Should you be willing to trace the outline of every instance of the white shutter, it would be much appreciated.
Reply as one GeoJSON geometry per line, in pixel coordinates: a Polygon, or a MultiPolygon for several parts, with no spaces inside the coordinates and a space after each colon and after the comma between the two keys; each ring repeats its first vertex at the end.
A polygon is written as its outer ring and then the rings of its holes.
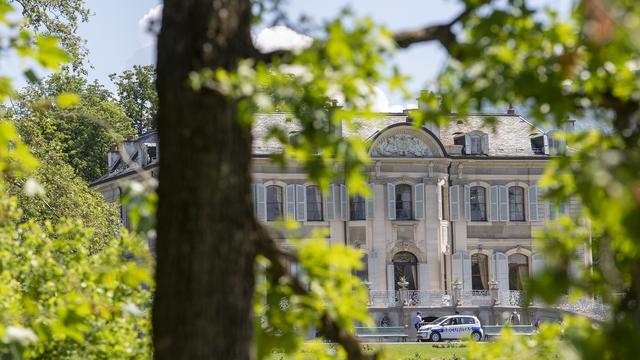
{"type": "Polygon", "coordinates": [[[451,221],[457,221],[459,218],[459,187],[460,186],[456,185],[455,186],[451,186],[449,189],[449,210],[450,214],[449,219],[451,221]]]}
{"type": "Polygon", "coordinates": [[[349,203],[348,190],[345,184],[340,184],[340,208],[341,216],[342,220],[347,221],[349,220],[349,203]]]}
{"type": "Polygon", "coordinates": [[[500,221],[508,221],[509,219],[509,208],[508,191],[506,186],[499,186],[499,212],[500,216],[499,217],[500,221]]]}
{"type": "Polygon", "coordinates": [[[490,221],[499,221],[499,211],[498,190],[499,186],[491,186],[490,189],[490,200],[489,215],[490,221]]]}
{"type": "Polygon", "coordinates": [[[366,220],[370,220],[374,219],[375,215],[375,185],[373,184],[369,184],[369,190],[370,196],[365,200],[366,202],[366,220]]]}
{"type": "Polygon", "coordinates": [[[528,188],[529,214],[529,220],[532,221],[537,221],[539,220],[538,213],[538,187],[536,186],[531,186],[528,188]]]}
{"type": "Polygon", "coordinates": [[[466,220],[469,221],[471,220],[470,199],[470,188],[468,185],[464,185],[464,215],[466,220]]]}
{"type": "Polygon", "coordinates": [[[389,291],[393,291],[395,290],[394,279],[394,265],[392,264],[387,264],[387,290],[389,291]]]}
{"type": "Polygon", "coordinates": [[[543,135],[544,147],[544,154],[549,155],[550,155],[549,139],[547,134],[543,135]]]}
{"type": "Polygon", "coordinates": [[[295,185],[291,184],[290,184],[286,186],[286,212],[287,216],[291,219],[296,219],[296,208],[295,189],[295,185]]]}
{"type": "Polygon", "coordinates": [[[533,276],[535,276],[539,275],[544,268],[545,265],[544,261],[544,254],[542,253],[535,253],[533,254],[532,255],[532,268],[533,276]]]}
{"type": "Polygon", "coordinates": [[[297,184],[299,185],[295,185],[296,189],[296,220],[301,221],[306,221],[306,211],[307,213],[306,204],[306,187],[303,185],[297,184]]]}
{"type": "Polygon", "coordinates": [[[419,183],[414,186],[414,219],[419,220],[424,219],[425,208],[424,203],[425,196],[424,187],[424,183],[419,183]]]}
{"type": "Polygon", "coordinates": [[[467,291],[471,291],[472,289],[471,267],[471,263],[470,256],[465,250],[463,253],[462,251],[462,261],[463,281],[463,290],[467,291]]]}
{"type": "Polygon", "coordinates": [[[438,219],[441,220],[443,219],[442,199],[442,186],[441,184],[437,184],[437,195],[436,193],[437,199],[437,209],[438,219]]]}
{"type": "Polygon", "coordinates": [[[462,254],[461,252],[457,252],[451,255],[451,282],[452,284],[458,281],[461,283],[463,283],[462,258],[462,254]]]}
{"type": "Polygon", "coordinates": [[[471,154],[471,137],[469,134],[465,134],[464,139],[465,137],[465,144],[464,153],[467,154],[471,154]]]}
{"type": "Polygon", "coordinates": [[[388,219],[391,220],[395,220],[396,218],[396,212],[395,191],[395,185],[391,183],[387,183],[387,189],[388,211],[388,219]]]}
{"type": "Polygon", "coordinates": [[[255,185],[256,205],[256,215],[259,220],[266,221],[266,193],[264,184],[258,183],[255,185]]]}
{"type": "Polygon", "coordinates": [[[334,184],[330,184],[329,187],[329,192],[327,198],[327,219],[328,221],[332,221],[336,219],[336,200],[337,194],[336,185],[334,184]]]}
{"type": "Polygon", "coordinates": [[[498,286],[500,291],[509,290],[509,279],[507,258],[506,254],[500,252],[496,252],[493,254],[494,274],[494,279],[498,282],[498,286]]]}
{"type": "Polygon", "coordinates": [[[489,154],[489,143],[488,134],[484,133],[483,133],[481,137],[481,149],[483,154],[489,154]]]}
{"type": "Polygon", "coordinates": [[[418,266],[418,289],[416,290],[429,290],[428,282],[428,264],[426,263],[419,263],[418,266]]]}

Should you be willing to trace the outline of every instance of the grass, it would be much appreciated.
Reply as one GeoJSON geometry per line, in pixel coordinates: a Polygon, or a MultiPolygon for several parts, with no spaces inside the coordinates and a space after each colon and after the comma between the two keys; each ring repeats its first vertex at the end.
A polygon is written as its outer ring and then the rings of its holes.
{"type": "MultiPolygon", "coordinates": [[[[362,345],[366,351],[378,351],[382,350],[384,356],[383,359],[392,360],[419,360],[442,359],[452,360],[453,359],[460,359],[466,357],[467,349],[465,344],[460,342],[435,344],[427,343],[413,343],[381,344],[371,343],[362,345]]],[[[287,360],[293,358],[281,353],[274,353],[269,360],[287,360]]],[[[311,360],[317,358],[313,355],[302,349],[303,359],[307,359],[311,360]]],[[[324,345],[329,353],[333,345],[324,345]]]]}

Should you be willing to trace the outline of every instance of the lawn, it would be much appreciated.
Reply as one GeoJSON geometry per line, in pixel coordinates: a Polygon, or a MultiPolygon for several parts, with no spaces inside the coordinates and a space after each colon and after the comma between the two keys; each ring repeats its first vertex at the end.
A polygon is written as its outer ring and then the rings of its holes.
{"type": "MultiPolygon", "coordinates": [[[[376,351],[382,349],[385,355],[382,359],[397,360],[416,360],[439,359],[460,359],[466,357],[467,350],[464,343],[444,343],[436,344],[437,347],[430,343],[415,343],[377,344],[373,343],[369,344],[364,344],[363,347],[368,351],[376,351]]],[[[287,360],[291,358],[280,353],[274,353],[269,360],[287,360]]],[[[304,349],[301,352],[306,355],[302,358],[311,360],[317,357],[310,353],[304,349]]],[[[333,345],[323,345],[330,352],[333,345]]]]}

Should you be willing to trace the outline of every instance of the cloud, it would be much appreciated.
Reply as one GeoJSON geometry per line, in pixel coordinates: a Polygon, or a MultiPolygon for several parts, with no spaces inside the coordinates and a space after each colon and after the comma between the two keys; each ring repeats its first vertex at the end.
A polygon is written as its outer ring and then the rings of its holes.
{"type": "Polygon", "coordinates": [[[160,4],[153,7],[144,15],[138,20],[138,25],[141,32],[141,41],[143,47],[147,47],[153,45],[160,30],[163,6],[164,5],[160,4]]]}
{"type": "Polygon", "coordinates": [[[306,35],[298,33],[286,26],[278,25],[279,26],[269,27],[264,29],[259,32],[255,39],[255,44],[256,48],[263,52],[269,52],[277,50],[282,50],[301,51],[311,46],[313,39],[306,35]]]}

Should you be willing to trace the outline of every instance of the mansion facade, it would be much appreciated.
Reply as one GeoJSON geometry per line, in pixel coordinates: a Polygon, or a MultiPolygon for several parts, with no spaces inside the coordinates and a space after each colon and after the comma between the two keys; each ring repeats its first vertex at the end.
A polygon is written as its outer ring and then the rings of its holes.
{"type": "MultiPolygon", "coordinates": [[[[399,301],[398,290],[408,290],[410,299],[404,305],[428,306],[429,301],[451,306],[450,293],[455,290],[470,297],[485,296],[496,287],[507,294],[521,289],[524,281],[542,268],[545,259],[534,236],[548,221],[562,214],[578,215],[580,210],[578,201],[553,206],[545,201],[538,182],[550,157],[566,148],[564,144],[510,110],[503,114],[480,114],[457,120],[453,115],[449,124],[441,128],[431,125],[416,128],[406,112],[381,114],[375,118],[362,120],[356,129],[342,128],[341,136],[358,136],[369,141],[369,154],[372,160],[366,171],[371,196],[367,198],[353,194],[344,183],[334,182],[324,194],[317,185],[309,182],[302,167],[292,163],[285,170],[271,161],[270,155],[282,150],[277,142],[263,140],[270,127],[278,126],[295,135],[297,129],[294,123],[286,121],[288,114],[257,114],[254,125],[253,192],[256,217],[270,225],[285,215],[301,224],[298,233],[306,234],[317,228],[326,229],[330,243],[350,245],[362,250],[365,268],[357,273],[370,287],[370,307],[388,307],[399,301]],[[488,116],[496,120],[492,128],[485,125],[488,116]],[[437,300],[426,300],[433,295],[437,300]]],[[[160,155],[156,132],[151,132],[136,140],[128,140],[123,147],[134,164],[125,165],[116,149],[108,154],[109,173],[91,184],[109,200],[118,201],[122,181],[138,178],[142,172],[158,172],[160,155]]],[[[591,254],[585,249],[578,254],[577,265],[591,266],[591,254]]],[[[126,225],[126,209],[122,209],[122,218],[126,225]]]]}

